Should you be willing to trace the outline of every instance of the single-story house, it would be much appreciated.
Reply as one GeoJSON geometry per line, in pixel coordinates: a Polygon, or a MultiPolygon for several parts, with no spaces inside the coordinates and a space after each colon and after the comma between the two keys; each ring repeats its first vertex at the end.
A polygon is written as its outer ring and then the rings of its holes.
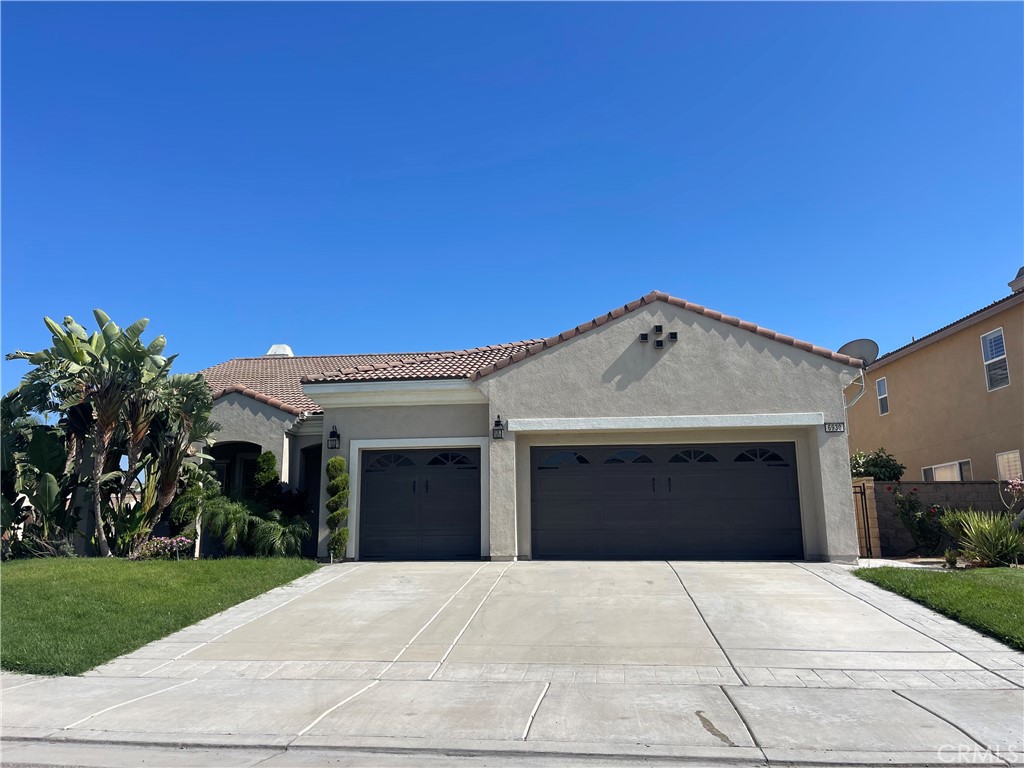
{"type": "Polygon", "coordinates": [[[553,337],[463,350],[432,353],[296,357],[286,348],[259,358],[237,358],[203,371],[215,393],[214,418],[223,425],[213,452],[225,486],[245,485],[258,452],[271,449],[279,459],[283,480],[304,491],[317,525],[316,555],[327,556],[324,467],[333,455],[348,459],[351,480],[349,557],[356,559],[715,559],[854,560],[858,550],[851,491],[843,391],[863,367],[860,361],[659,292],[654,292],[553,337]]]}

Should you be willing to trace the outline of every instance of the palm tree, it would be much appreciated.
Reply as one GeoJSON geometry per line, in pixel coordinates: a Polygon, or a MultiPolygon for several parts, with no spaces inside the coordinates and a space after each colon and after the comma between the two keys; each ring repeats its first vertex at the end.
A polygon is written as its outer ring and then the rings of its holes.
{"type": "Polygon", "coordinates": [[[281,556],[296,557],[301,554],[302,544],[311,535],[311,528],[308,522],[299,517],[285,518],[279,510],[271,510],[253,519],[252,542],[257,553],[266,556],[281,556]]]}
{"type": "Polygon", "coordinates": [[[145,517],[146,523],[133,540],[130,555],[135,556],[144,544],[150,531],[161,518],[177,494],[182,478],[182,469],[188,459],[210,458],[198,452],[196,446],[210,444],[212,435],[220,426],[209,418],[212,407],[212,396],[203,376],[199,374],[175,374],[161,380],[153,401],[153,415],[147,425],[146,440],[150,454],[155,458],[148,470],[155,483],[155,502],[145,517]]]}
{"type": "MultiPolygon", "coordinates": [[[[62,326],[47,316],[44,321],[52,335],[53,346],[35,353],[19,351],[7,355],[7,359],[24,359],[37,367],[27,379],[45,384],[47,397],[53,409],[67,413],[75,410],[80,417],[87,408],[91,419],[87,432],[90,469],[91,500],[95,523],[95,540],[101,556],[111,556],[104,506],[103,483],[111,477],[106,471],[112,442],[125,414],[127,403],[134,401],[157,381],[166,377],[174,357],[161,356],[166,342],[161,335],[145,347],[139,339],[150,321],[144,317],[122,331],[103,311],[96,309],[94,315],[100,330],[90,335],[70,316],[65,317],[62,326]]],[[[141,425],[141,417],[132,430],[141,425]]]]}

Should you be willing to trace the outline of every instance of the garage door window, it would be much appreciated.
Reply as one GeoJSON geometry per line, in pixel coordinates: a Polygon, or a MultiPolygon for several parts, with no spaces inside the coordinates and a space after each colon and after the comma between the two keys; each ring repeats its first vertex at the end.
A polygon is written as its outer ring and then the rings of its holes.
{"type": "Polygon", "coordinates": [[[636,464],[649,464],[653,463],[651,458],[637,450],[620,450],[610,456],[605,460],[604,464],[625,464],[629,463],[636,464]]]}
{"type": "Polygon", "coordinates": [[[734,462],[762,462],[768,466],[788,467],[789,465],[783,457],[774,451],[766,448],[758,447],[743,452],[736,456],[734,462]]]}
{"type": "Polygon", "coordinates": [[[444,452],[436,455],[428,461],[428,466],[437,466],[454,465],[461,467],[475,468],[475,463],[468,458],[465,454],[454,452],[444,452]]]}
{"type": "Polygon", "coordinates": [[[384,471],[392,467],[410,467],[414,466],[413,461],[404,455],[397,453],[387,453],[373,460],[368,466],[366,471],[371,472],[384,471]]]}
{"type": "Polygon", "coordinates": [[[584,456],[574,451],[567,450],[554,452],[545,458],[538,467],[538,469],[553,469],[562,465],[585,464],[590,464],[590,461],[584,456]]]}
{"type": "Polygon", "coordinates": [[[669,460],[669,463],[688,463],[692,462],[709,463],[717,463],[718,459],[706,451],[695,449],[687,449],[674,454],[669,460]]]}

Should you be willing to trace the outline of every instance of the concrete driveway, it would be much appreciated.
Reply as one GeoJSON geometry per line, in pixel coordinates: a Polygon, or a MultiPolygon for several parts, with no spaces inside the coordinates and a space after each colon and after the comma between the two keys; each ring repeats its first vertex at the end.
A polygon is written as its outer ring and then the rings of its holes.
{"type": "Polygon", "coordinates": [[[837,565],[799,563],[350,563],[330,566],[76,678],[50,679],[3,675],[4,762],[45,762],[38,755],[89,749],[88,744],[109,745],[189,745],[195,748],[247,747],[232,753],[235,765],[250,752],[260,765],[298,765],[302,754],[363,755],[382,766],[396,750],[416,750],[417,759],[462,754],[563,764],[574,756],[669,757],[699,762],[713,759],[753,765],[769,762],[942,764],[952,762],[1024,763],[1024,655],[857,579],[837,565]]]}

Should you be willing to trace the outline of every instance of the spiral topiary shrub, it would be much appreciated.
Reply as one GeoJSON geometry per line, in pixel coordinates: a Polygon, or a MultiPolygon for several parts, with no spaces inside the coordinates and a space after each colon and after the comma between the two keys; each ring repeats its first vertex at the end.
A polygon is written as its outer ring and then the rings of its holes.
{"type": "Polygon", "coordinates": [[[333,560],[342,560],[345,556],[350,531],[346,525],[349,513],[348,503],[349,491],[349,476],[345,459],[341,457],[333,457],[327,462],[326,471],[328,480],[327,491],[329,498],[325,505],[329,513],[326,522],[331,532],[329,539],[329,550],[333,560]]]}

